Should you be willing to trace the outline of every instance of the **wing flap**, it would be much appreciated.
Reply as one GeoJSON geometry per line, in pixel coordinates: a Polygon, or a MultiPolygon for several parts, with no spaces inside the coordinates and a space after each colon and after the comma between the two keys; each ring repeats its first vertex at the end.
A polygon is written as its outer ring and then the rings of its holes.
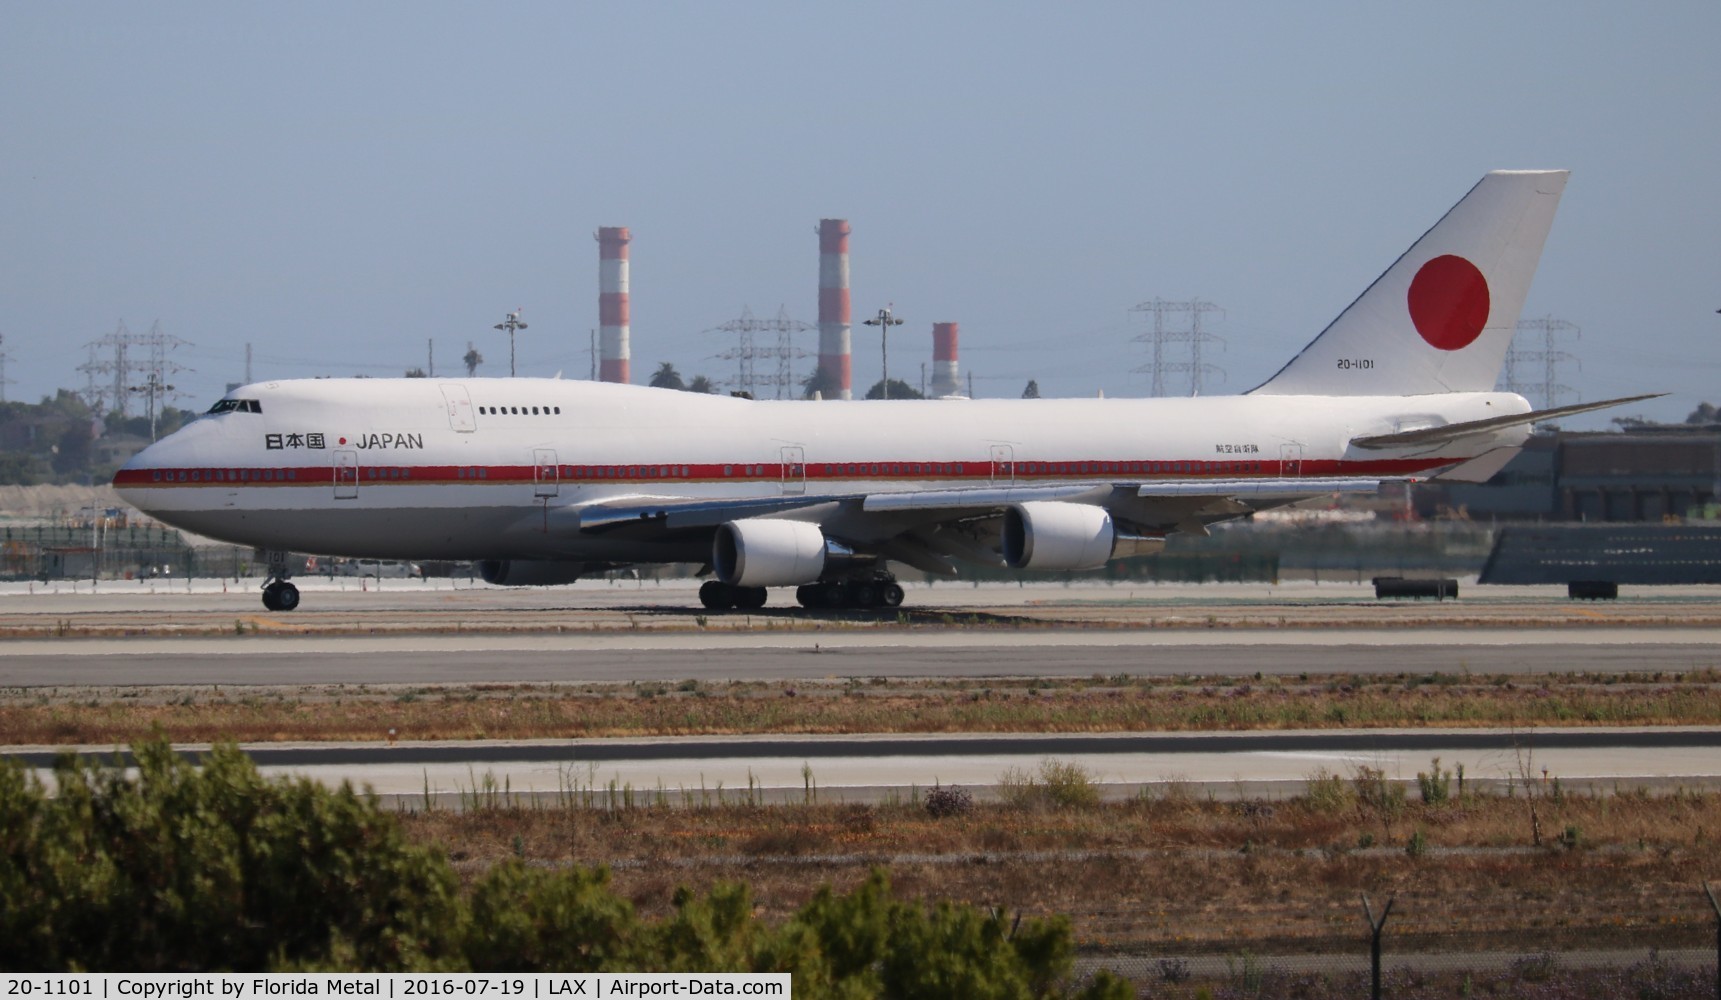
{"type": "Polygon", "coordinates": [[[968,489],[913,491],[868,494],[863,500],[862,510],[869,513],[975,509],[980,510],[995,509],[1026,501],[1067,500],[1091,497],[1097,499],[1110,494],[1113,485],[1106,484],[1070,484],[1058,486],[1018,487],[983,487],[968,489]]]}
{"type": "Polygon", "coordinates": [[[728,521],[789,511],[841,499],[827,496],[796,496],[741,499],[713,499],[665,496],[630,495],[625,497],[609,498],[580,506],[578,510],[578,529],[585,533],[597,533],[644,524],[652,524],[670,530],[713,527],[728,521]]]}
{"type": "Polygon", "coordinates": [[[1137,495],[1144,498],[1209,497],[1216,499],[1275,499],[1304,497],[1335,493],[1372,493],[1377,491],[1382,482],[1393,481],[1376,478],[1331,478],[1310,477],[1302,478],[1211,480],[1158,482],[1144,483],[1137,488],[1137,495]]]}

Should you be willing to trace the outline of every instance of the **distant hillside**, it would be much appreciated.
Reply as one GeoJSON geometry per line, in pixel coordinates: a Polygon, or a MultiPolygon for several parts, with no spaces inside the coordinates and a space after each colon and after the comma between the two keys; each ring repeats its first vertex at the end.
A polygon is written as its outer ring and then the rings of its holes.
{"type": "Polygon", "coordinates": [[[0,485],[0,518],[18,520],[57,520],[77,517],[79,511],[94,505],[99,509],[120,508],[132,517],[138,516],[136,512],[122,503],[109,485],[91,486],[45,484],[32,486],[0,485]]]}
{"type": "MultiPolygon", "coordinates": [[[[0,403],[0,485],[106,483],[121,464],[150,442],[151,428],[148,417],[111,413],[101,418],[74,392],[64,389],[36,404],[16,402],[0,403]]],[[[159,436],[173,432],[196,414],[167,406],[158,415],[154,431],[159,436]]]]}

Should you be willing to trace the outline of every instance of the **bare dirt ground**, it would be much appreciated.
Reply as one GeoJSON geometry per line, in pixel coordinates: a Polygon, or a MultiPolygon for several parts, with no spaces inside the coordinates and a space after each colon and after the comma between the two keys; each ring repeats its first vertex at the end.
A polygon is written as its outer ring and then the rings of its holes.
{"type": "Polygon", "coordinates": [[[390,733],[408,740],[546,739],[761,734],[1063,733],[1455,727],[1721,726],[1721,673],[1704,669],[1672,674],[1490,676],[1455,673],[1232,678],[1118,676],[912,681],[879,679],[601,684],[486,684],[396,687],[333,685],[243,689],[154,687],[0,689],[0,734],[12,745],[105,745],[129,743],[157,732],[178,743],[371,741],[390,733]]]}
{"type": "Polygon", "coordinates": [[[1069,913],[1085,951],[1151,954],[1355,952],[1362,935],[1360,897],[1397,898],[1394,939],[1399,950],[1497,950],[1507,940],[1525,951],[1699,946],[1712,939],[1714,921],[1697,883],[1721,870],[1721,796],[1696,794],[1578,797],[1536,781],[1513,797],[1457,795],[1435,804],[1382,797],[1363,780],[1318,780],[1303,798],[1277,803],[1212,803],[1186,789],[1120,803],[1084,802],[1078,780],[1020,788],[1014,800],[935,818],[921,802],[884,805],[695,806],[621,805],[600,791],[568,808],[520,809],[498,807],[408,815],[411,836],[443,845],[470,871],[512,854],[545,864],[610,865],[619,888],[645,912],[663,912],[676,886],[745,880],[766,913],[786,916],[824,883],[848,889],[875,867],[886,867],[899,891],[914,897],[956,899],[1034,914],[1069,913]]]}

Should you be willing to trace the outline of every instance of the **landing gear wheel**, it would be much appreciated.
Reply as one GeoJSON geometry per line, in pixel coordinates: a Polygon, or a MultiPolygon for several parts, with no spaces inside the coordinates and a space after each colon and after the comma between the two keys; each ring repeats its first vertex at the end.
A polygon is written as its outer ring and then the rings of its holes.
{"type": "Polygon", "coordinates": [[[292,611],[300,604],[300,594],[295,585],[280,581],[270,584],[264,588],[262,600],[266,610],[279,612],[292,611]]]}
{"type": "Polygon", "coordinates": [[[267,550],[260,553],[266,558],[267,568],[262,600],[267,611],[292,611],[299,605],[300,597],[298,589],[287,581],[291,574],[287,552],[280,550],[267,550]]]}
{"type": "Polygon", "coordinates": [[[735,589],[717,580],[710,580],[701,585],[699,592],[699,598],[703,606],[709,609],[720,610],[731,608],[737,603],[735,589]]]}
{"type": "Polygon", "coordinates": [[[877,606],[880,602],[879,586],[870,582],[858,582],[850,585],[849,596],[850,602],[855,606],[862,609],[869,609],[877,606]]]}
{"type": "Polygon", "coordinates": [[[768,590],[763,587],[732,587],[735,606],[744,609],[757,609],[765,606],[768,599],[768,590]]]}
{"type": "Polygon", "coordinates": [[[886,583],[880,589],[881,604],[888,608],[895,608],[901,605],[905,596],[903,588],[895,583],[886,583]]]}
{"type": "Polygon", "coordinates": [[[796,591],[796,600],[802,606],[810,609],[825,606],[822,597],[822,586],[815,584],[809,584],[798,587],[796,591]]]}

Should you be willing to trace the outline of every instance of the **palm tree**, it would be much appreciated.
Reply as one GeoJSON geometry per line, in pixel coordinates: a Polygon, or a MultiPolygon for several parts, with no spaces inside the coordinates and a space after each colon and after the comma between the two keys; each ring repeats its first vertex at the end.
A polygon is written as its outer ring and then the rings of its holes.
{"type": "Polygon", "coordinates": [[[1041,393],[1036,380],[1030,378],[1022,394],[1022,398],[1027,399],[1034,399],[1041,398],[1041,393]]]}
{"type": "Polygon", "coordinates": [[[836,375],[821,365],[801,382],[803,398],[810,399],[820,397],[828,399],[835,398],[839,395],[841,387],[836,375]]]}
{"type": "Polygon", "coordinates": [[[696,375],[686,386],[687,391],[706,394],[714,393],[716,388],[713,382],[705,375],[696,375]]]}
{"type": "Polygon", "coordinates": [[[679,373],[671,362],[662,362],[648,382],[651,387],[666,389],[681,390],[686,388],[684,381],[679,373]]]}
{"type": "Polygon", "coordinates": [[[476,370],[479,365],[483,363],[483,357],[470,342],[469,347],[462,360],[466,367],[469,377],[475,376],[476,370]]]}

